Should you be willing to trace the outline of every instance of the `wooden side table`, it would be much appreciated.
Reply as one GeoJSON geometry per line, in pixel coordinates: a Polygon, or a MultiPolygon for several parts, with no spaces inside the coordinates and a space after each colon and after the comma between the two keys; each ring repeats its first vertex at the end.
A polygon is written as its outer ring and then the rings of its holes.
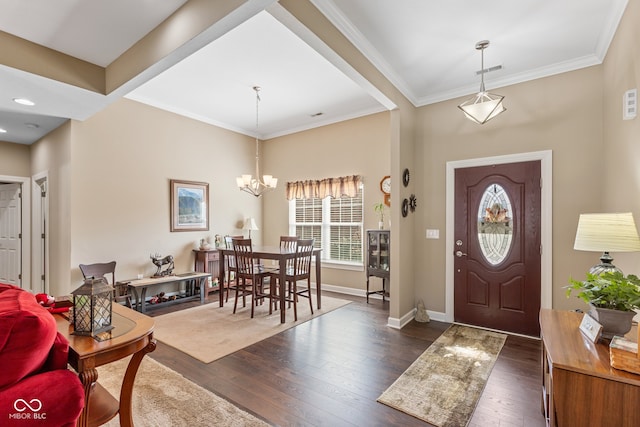
{"type": "Polygon", "coordinates": [[[607,426],[634,427],[640,425],[640,376],[610,367],[609,342],[592,342],[580,332],[579,327],[583,314],[567,311],[541,309],[539,317],[542,337],[542,397],[541,408],[549,427],[582,426],[607,426]]]}
{"type": "MultiPolygon", "coordinates": [[[[194,271],[201,272],[210,273],[212,279],[219,278],[220,272],[219,261],[220,257],[217,249],[203,250],[194,249],[195,256],[194,265],[194,271]]],[[[219,286],[205,287],[205,296],[208,296],[209,292],[217,291],[219,286]]]]}
{"type": "Polygon", "coordinates": [[[82,427],[103,425],[119,413],[120,426],[125,427],[133,426],[132,405],[132,391],[136,374],[143,357],[156,349],[156,342],[153,338],[154,320],[151,318],[114,302],[112,322],[114,329],[106,334],[101,342],[91,337],[73,335],[73,326],[64,314],[54,314],[58,330],[69,342],[69,363],[77,372],[85,390],[85,406],[77,424],[82,427]],[[125,374],[121,388],[120,402],[97,382],[98,376],[97,367],[126,357],[132,355],[125,374]]]}

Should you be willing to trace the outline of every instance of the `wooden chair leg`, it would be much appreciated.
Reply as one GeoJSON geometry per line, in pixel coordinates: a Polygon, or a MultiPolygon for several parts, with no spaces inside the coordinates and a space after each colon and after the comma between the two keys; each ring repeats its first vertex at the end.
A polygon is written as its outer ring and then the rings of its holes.
{"type": "Polygon", "coordinates": [[[234,307],[233,312],[235,315],[239,296],[239,291],[240,283],[237,279],[236,281],[235,294],[234,307]]]}
{"type": "Polygon", "coordinates": [[[307,288],[308,297],[311,311],[311,314],[315,313],[314,312],[313,310],[312,295],[310,284],[310,279],[308,279],[307,288]]]}

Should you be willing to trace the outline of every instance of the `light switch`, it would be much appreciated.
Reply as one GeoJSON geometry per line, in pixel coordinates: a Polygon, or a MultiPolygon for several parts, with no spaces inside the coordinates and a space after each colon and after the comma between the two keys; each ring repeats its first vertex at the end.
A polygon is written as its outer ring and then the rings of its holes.
{"type": "Polygon", "coordinates": [[[437,229],[427,229],[426,232],[426,238],[429,239],[439,239],[439,230],[437,229]]]}

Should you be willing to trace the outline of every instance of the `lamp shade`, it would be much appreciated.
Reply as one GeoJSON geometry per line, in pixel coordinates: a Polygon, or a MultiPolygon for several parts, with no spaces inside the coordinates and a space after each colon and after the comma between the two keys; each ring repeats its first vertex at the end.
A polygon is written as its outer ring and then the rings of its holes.
{"type": "Polygon", "coordinates": [[[640,240],[632,213],[600,213],[580,214],[574,245],[574,249],[584,251],[607,252],[627,252],[640,251],[640,240]]]}
{"type": "Polygon", "coordinates": [[[255,230],[259,230],[259,228],[258,228],[254,218],[252,217],[246,219],[243,228],[243,230],[250,230],[248,231],[255,230]]]}

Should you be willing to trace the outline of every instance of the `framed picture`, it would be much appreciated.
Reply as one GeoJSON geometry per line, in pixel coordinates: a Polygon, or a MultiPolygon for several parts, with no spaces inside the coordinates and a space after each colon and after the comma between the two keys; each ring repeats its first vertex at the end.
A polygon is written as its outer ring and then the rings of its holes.
{"type": "Polygon", "coordinates": [[[184,231],[209,231],[209,215],[208,211],[209,201],[209,184],[204,182],[185,181],[177,180],[170,180],[170,202],[171,232],[184,231]]]}

